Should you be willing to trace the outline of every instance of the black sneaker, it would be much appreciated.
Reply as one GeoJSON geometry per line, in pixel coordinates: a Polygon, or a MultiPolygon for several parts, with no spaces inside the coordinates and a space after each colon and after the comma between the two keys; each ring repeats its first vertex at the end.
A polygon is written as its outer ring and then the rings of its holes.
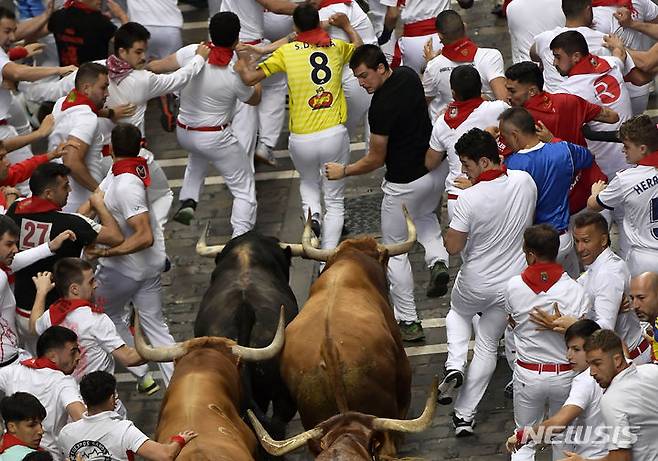
{"type": "Polygon", "coordinates": [[[446,370],[446,373],[438,388],[439,393],[437,398],[437,402],[442,405],[449,405],[453,402],[456,391],[464,382],[464,374],[458,370],[446,370]]]}
{"type": "Polygon", "coordinates": [[[320,216],[319,213],[314,213],[311,218],[311,229],[317,238],[320,238],[321,232],[320,216]]]}
{"type": "Polygon", "coordinates": [[[514,400],[513,399],[513,381],[510,381],[506,386],[504,390],[504,395],[506,399],[514,400]]]}
{"type": "Polygon", "coordinates": [[[430,298],[440,297],[446,294],[448,290],[449,274],[448,269],[445,263],[441,261],[437,261],[430,269],[430,280],[429,280],[426,292],[426,296],[430,298]]]}
{"type": "Polygon", "coordinates": [[[475,420],[467,421],[464,419],[458,417],[452,412],[452,418],[453,424],[455,428],[455,433],[456,437],[465,437],[470,436],[474,434],[475,420]]]}
{"type": "Polygon", "coordinates": [[[182,201],[179,209],[174,216],[173,219],[175,221],[185,225],[189,225],[194,218],[195,212],[197,206],[197,202],[191,199],[187,199],[182,201]]]}
{"type": "Polygon", "coordinates": [[[400,330],[401,336],[403,341],[413,342],[423,340],[425,337],[423,329],[421,323],[418,321],[414,322],[400,321],[398,324],[400,330]]]}

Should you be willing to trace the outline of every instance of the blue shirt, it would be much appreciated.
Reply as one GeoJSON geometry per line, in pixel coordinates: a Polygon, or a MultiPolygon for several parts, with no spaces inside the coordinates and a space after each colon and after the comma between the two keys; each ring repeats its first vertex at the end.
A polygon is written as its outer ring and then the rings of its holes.
{"type": "Polygon", "coordinates": [[[530,149],[525,149],[506,157],[505,162],[508,169],[523,170],[530,174],[536,184],[538,192],[534,223],[539,224],[548,223],[561,232],[567,230],[569,223],[569,209],[568,196],[575,173],[577,171],[591,166],[593,158],[589,150],[581,146],[565,142],[545,144],[541,143],[530,149]]]}

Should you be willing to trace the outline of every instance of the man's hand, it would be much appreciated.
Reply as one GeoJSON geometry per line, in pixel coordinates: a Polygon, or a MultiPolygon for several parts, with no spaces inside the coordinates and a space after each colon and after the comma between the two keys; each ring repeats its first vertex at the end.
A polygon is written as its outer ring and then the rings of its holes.
{"type": "Polygon", "coordinates": [[[549,143],[554,137],[552,132],[546,127],[542,121],[538,121],[535,125],[535,129],[540,140],[545,143],[549,143]]]}
{"type": "Polygon", "coordinates": [[[133,116],[135,114],[137,107],[135,104],[130,103],[126,103],[112,108],[113,114],[112,121],[115,122],[124,118],[133,116]]]}
{"type": "Polygon", "coordinates": [[[507,440],[505,445],[509,453],[515,453],[518,449],[517,438],[516,433],[513,433],[507,440]]]}
{"type": "Polygon", "coordinates": [[[612,34],[614,35],[608,35],[604,36],[603,41],[604,41],[603,46],[613,51],[616,49],[625,54],[626,50],[625,49],[625,45],[619,36],[612,34]]]}
{"type": "Polygon", "coordinates": [[[424,46],[423,53],[425,61],[428,62],[440,55],[441,55],[441,51],[440,50],[436,52],[434,51],[433,46],[433,40],[431,37],[425,44],[424,46]]]}
{"type": "Polygon", "coordinates": [[[623,296],[621,300],[618,313],[621,314],[628,312],[632,310],[628,297],[624,296],[623,296]]]}
{"type": "Polygon", "coordinates": [[[602,192],[606,187],[607,185],[604,181],[600,180],[591,185],[591,195],[596,196],[602,192]]]}
{"type": "Polygon", "coordinates": [[[209,46],[205,43],[200,43],[197,48],[196,51],[196,55],[202,56],[201,57],[205,60],[207,60],[209,56],[211,50],[209,46]]]}
{"type": "Polygon", "coordinates": [[[179,433],[178,435],[184,439],[186,444],[190,442],[190,441],[198,436],[198,434],[194,431],[190,430],[186,430],[184,431],[179,433]]]}
{"type": "Polygon", "coordinates": [[[77,70],[77,67],[73,65],[69,65],[69,66],[62,67],[58,67],[58,73],[60,77],[63,77],[77,70]]]}
{"type": "Polygon", "coordinates": [[[54,117],[52,114],[48,114],[42,121],[39,127],[36,131],[41,138],[45,138],[49,136],[52,132],[54,128],[55,120],[54,122],[54,117]]]}
{"type": "Polygon", "coordinates": [[[553,314],[546,313],[539,307],[534,307],[529,314],[531,322],[533,322],[540,326],[536,330],[548,330],[560,333],[565,333],[566,329],[578,320],[577,318],[569,316],[563,316],[560,311],[557,303],[553,303],[553,314]]]}
{"type": "Polygon", "coordinates": [[[334,13],[328,20],[329,24],[344,30],[351,27],[350,19],[343,13],[334,13]]]}
{"type": "Polygon", "coordinates": [[[52,159],[60,158],[70,149],[78,150],[81,146],[80,142],[70,139],[63,142],[59,144],[57,148],[54,151],[47,153],[49,160],[54,160],[52,159]]]}
{"type": "Polygon", "coordinates": [[[111,15],[119,20],[122,24],[129,21],[129,17],[120,5],[113,0],[107,0],[107,7],[111,15]]]}
{"type": "Polygon", "coordinates": [[[485,131],[492,135],[494,138],[498,138],[500,136],[500,132],[499,127],[495,126],[491,126],[486,128],[485,128],[484,132],[485,131]]]}
{"type": "Polygon", "coordinates": [[[76,240],[76,236],[74,232],[70,230],[66,230],[61,233],[56,237],[48,243],[49,248],[52,253],[60,249],[64,242],[68,240],[74,241],[76,240]]]}
{"type": "Polygon", "coordinates": [[[35,285],[37,294],[45,295],[51,291],[56,285],[52,282],[52,276],[51,272],[38,272],[37,276],[33,276],[32,279],[35,285]]]}
{"type": "Polygon", "coordinates": [[[565,451],[564,453],[566,457],[558,461],[585,461],[585,458],[582,457],[573,452],[565,451]]]}
{"type": "Polygon", "coordinates": [[[37,42],[38,43],[31,43],[24,46],[28,53],[27,58],[29,58],[43,53],[43,48],[44,50],[45,45],[37,42]]]}
{"type": "Polygon", "coordinates": [[[96,245],[90,245],[84,248],[84,259],[91,261],[95,260],[97,258],[104,257],[106,256],[107,248],[103,247],[100,247],[96,245]]]}
{"type": "Polygon", "coordinates": [[[459,189],[463,190],[473,186],[473,184],[470,179],[465,176],[459,176],[454,179],[454,185],[459,189]]]}
{"type": "Polygon", "coordinates": [[[344,178],[346,175],[346,165],[330,162],[332,163],[325,163],[324,167],[325,171],[325,176],[330,180],[336,180],[344,178]]]}
{"type": "Polygon", "coordinates": [[[99,188],[97,188],[91,195],[89,199],[91,205],[94,210],[97,210],[105,206],[104,201],[104,192],[99,188]]]}
{"type": "Polygon", "coordinates": [[[617,9],[617,11],[612,14],[617,20],[622,27],[627,28],[632,28],[633,19],[630,10],[624,7],[617,9]]]}

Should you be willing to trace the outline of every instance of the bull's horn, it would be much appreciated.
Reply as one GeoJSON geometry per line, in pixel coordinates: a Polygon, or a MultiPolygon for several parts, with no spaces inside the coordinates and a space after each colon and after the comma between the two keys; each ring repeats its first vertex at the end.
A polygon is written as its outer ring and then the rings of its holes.
{"type": "Polygon", "coordinates": [[[246,410],[254,429],[259,438],[261,444],[266,452],[274,456],[282,456],[300,447],[312,439],[316,439],[322,436],[324,432],[319,428],[315,428],[285,440],[279,441],[273,440],[251,410],[246,410]]]}
{"type": "Polygon", "coordinates": [[[282,250],[287,250],[285,249],[289,248],[293,257],[299,257],[303,256],[304,252],[303,247],[301,244],[292,244],[281,242],[280,241],[279,245],[282,250]]]}
{"type": "Polygon", "coordinates": [[[373,429],[380,431],[394,431],[411,433],[412,432],[421,432],[428,428],[432,422],[436,408],[438,389],[438,376],[435,376],[432,382],[431,390],[427,399],[424,411],[418,418],[411,420],[406,420],[375,418],[373,421],[373,429]]]}
{"type": "Polygon", "coordinates": [[[251,362],[268,360],[274,358],[281,350],[284,344],[285,316],[284,306],[282,304],[280,311],[280,315],[276,333],[270,345],[264,348],[253,348],[237,345],[233,346],[232,349],[233,354],[240,357],[242,360],[251,362]]]}
{"type": "Polygon", "coordinates": [[[318,249],[314,246],[312,238],[311,221],[311,214],[309,209],[309,214],[303,231],[302,242],[303,252],[306,258],[318,261],[325,262],[335,253],[335,249],[318,249]]]}
{"type": "Polygon", "coordinates": [[[403,206],[403,212],[406,220],[408,232],[408,239],[404,243],[394,244],[380,245],[387,249],[390,257],[391,257],[407,253],[412,249],[416,240],[416,228],[407,210],[406,206],[403,206]]]}
{"type": "Polygon", "coordinates": [[[208,257],[214,257],[218,254],[224,249],[225,245],[219,245],[207,246],[206,239],[210,223],[209,220],[205,226],[203,231],[197,243],[196,247],[196,251],[199,256],[208,257]]]}
{"type": "Polygon", "coordinates": [[[134,337],[135,347],[140,356],[144,359],[153,362],[170,362],[183,356],[187,353],[186,342],[176,344],[172,346],[160,347],[155,348],[147,344],[146,343],[141,330],[139,315],[137,311],[135,311],[135,328],[134,337]]]}

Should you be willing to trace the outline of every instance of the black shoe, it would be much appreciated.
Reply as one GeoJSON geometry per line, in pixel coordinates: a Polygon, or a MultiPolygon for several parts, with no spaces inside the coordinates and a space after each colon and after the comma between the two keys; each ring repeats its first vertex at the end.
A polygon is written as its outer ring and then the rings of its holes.
{"type": "Polygon", "coordinates": [[[506,16],[505,11],[502,4],[498,4],[494,6],[495,7],[491,10],[491,14],[493,14],[500,18],[505,18],[506,16]]]}
{"type": "Polygon", "coordinates": [[[506,399],[508,399],[512,400],[513,398],[513,381],[510,381],[506,386],[504,390],[504,395],[506,399]]]}
{"type": "Polygon", "coordinates": [[[437,261],[430,269],[430,280],[429,280],[426,292],[426,296],[430,298],[440,297],[446,294],[448,290],[449,274],[448,269],[445,263],[441,261],[437,261]]]}
{"type": "Polygon", "coordinates": [[[442,405],[448,405],[453,403],[456,389],[458,389],[464,383],[464,374],[458,370],[446,370],[446,373],[438,388],[439,393],[437,398],[437,402],[442,405]]]}
{"type": "Polygon", "coordinates": [[[314,213],[311,218],[311,229],[317,238],[320,238],[321,232],[320,216],[318,213],[314,213]]]}
{"type": "Polygon", "coordinates": [[[465,437],[470,436],[474,434],[474,430],[475,422],[474,420],[470,421],[465,421],[467,420],[457,417],[453,412],[452,417],[453,424],[455,428],[455,433],[456,437],[465,437]]]}
{"type": "Polygon", "coordinates": [[[197,206],[197,202],[191,199],[187,199],[182,201],[179,209],[174,216],[173,219],[175,221],[185,225],[189,225],[194,218],[195,212],[197,206]]]}
{"type": "Polygon", "coordinates": [[[412,342],[419,341],[425,338],[424,332],[420,321],[413,322],[400,321],[398,324],[400,330],[402,341],[412,342]]]}
{"type": "Polygon", "coordinates": [[[171,260],[170,260],[168,256],[167,255],[165,262],[163,273],[169,272],[171,270],[172,266],[171,260]]]}

